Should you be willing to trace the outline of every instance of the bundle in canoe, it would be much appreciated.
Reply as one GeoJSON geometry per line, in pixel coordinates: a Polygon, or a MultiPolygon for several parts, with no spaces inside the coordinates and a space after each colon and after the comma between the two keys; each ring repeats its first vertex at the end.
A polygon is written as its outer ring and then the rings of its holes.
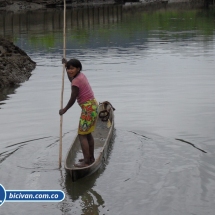
{"type": "Polygon", "coordinates": [[[93,173],[98,170],[102,163],[107,157],[108,147],[113,134],[114,124],[114,115],[113,111],[115,110],[109,102],[104,102],[99,104],[99,116],[96,123],[96,127],[95,130],[92,134],[94,138],[94,152],[95,162],[90,165],[86,167],[79,168],[74,166],[75,163],[78,163],[79,159],[83,158],[83,156],[78,136],[78,134],[75,138],[67,154],[65,161],[65,168],[68,174],[70,174],[72,181],[76,181],[77,180],[93,173]]]}

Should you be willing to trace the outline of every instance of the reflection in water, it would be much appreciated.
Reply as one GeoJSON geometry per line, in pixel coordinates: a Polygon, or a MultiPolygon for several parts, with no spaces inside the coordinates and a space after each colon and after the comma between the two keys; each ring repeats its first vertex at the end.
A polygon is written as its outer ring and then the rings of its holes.
{"type": "Polygon", "coordinates": [[[97,173],[95,174],[93,174],[93,175],[86,178],[81,179],[75,182],[72,182],[70,175],[66,174],[65,183],[65,185],[67,192],[70,196],[73,201],[77,200],[80,197],[89,190],[92,189],[92,188],[95,184],[96,178],[100,175],[97,173]]]}
{"type": "Polygon", "coordinates": [[[1,89],[0,88],[0,105],[4,104],[4,102],[1,102],[2,101],[7,100],[9,98],[8,95],[13,94],[15,94],[15,90],[20,86],[18,85],[13,86],[9,87],[1,89]]]}
{"type": "Polygon", "coordinates": [[[96,179],[99,177],[99,174],[95,174],[93,175],[88,177],[80,180],[76,182],[72,182],[70,176],[66,174],[65,185],[67,193],[71,198],[74,201],[80,200],[80,204],[83,214],[91,214],[95,215],[100,214],[99,211],[99,207],[103,207],[104,205],[104,201],[100,195],[94,190],[93,191],[93,187],[95,184],[96,179]]]}
{"type": "Polygon", "coordinates": [[[92,190],[90,190],[85,194],[87,195],[83,195],[81,198],[83,202],[83,208],[82,210],[84,214],[89,214],[98,215],[100,214],[99,207],[105,206],[104,205],[104,200],[102,198],[98,193],[91,189],[92,190]]]}

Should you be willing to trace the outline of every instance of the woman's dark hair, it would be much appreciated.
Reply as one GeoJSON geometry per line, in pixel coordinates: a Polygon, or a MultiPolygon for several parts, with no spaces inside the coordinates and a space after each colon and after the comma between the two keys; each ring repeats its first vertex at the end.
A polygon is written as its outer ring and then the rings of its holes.
{"type": "Polygon", "coordinates": [[[80,68],[80,72],[82,69],[82,65],[80,61],[76,59],[70,59],[66,64],[66,69],[70,68],[70,66],[72,66],[76,68],[80,68]]]}

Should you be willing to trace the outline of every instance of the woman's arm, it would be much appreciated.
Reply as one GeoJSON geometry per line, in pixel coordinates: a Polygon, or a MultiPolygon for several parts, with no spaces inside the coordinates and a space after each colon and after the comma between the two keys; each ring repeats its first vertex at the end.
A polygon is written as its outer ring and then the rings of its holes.
{"type": "Polygon", "coordinates": [[[59,114],[62,115],[71,107],[72,107],[72,106],[75,102],[79,93],[79,88],[76,86],[72,86],[72,90],[70,99],[65,107],[66,108],[64,108],[60,110],[59,109],[59,114]]]}

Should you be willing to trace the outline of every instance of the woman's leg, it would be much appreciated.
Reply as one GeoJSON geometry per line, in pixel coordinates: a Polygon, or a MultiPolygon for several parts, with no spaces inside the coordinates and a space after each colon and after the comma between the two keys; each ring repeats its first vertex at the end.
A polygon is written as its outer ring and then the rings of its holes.
{"type": "Polygon", "coordinates": [[[87,138],[89,147],[90,161],[92,164],[95,160],[94,155],[94,139],[92,135],[92,133],[88,134],[87,133],[87,138]]]}
{"type": "MultiPolygon", "coordinates": [[[[93,163],[95,161],[94,154],[94,139],[91,133],[86,135],[87,137],[87,139],[89,147],[89,151],[90,163],[93,163]]],[[[83,159],[79,159],[79,162],[83,162],[85,160],[83,159]]]]}
{"type": "MultiPolygon", "coordinates": [[[[79,139],[80,141],[81,147],[83,154],[84,158],[83,163],[79,164],[82,166],[91,164],[90,163],[90,156],[89,147],[87,135],[80,135],[79,133],[78,137],[79,135],[79,139]]],[[[78,166],[80,165],[75,165],[78,166]]]]}

